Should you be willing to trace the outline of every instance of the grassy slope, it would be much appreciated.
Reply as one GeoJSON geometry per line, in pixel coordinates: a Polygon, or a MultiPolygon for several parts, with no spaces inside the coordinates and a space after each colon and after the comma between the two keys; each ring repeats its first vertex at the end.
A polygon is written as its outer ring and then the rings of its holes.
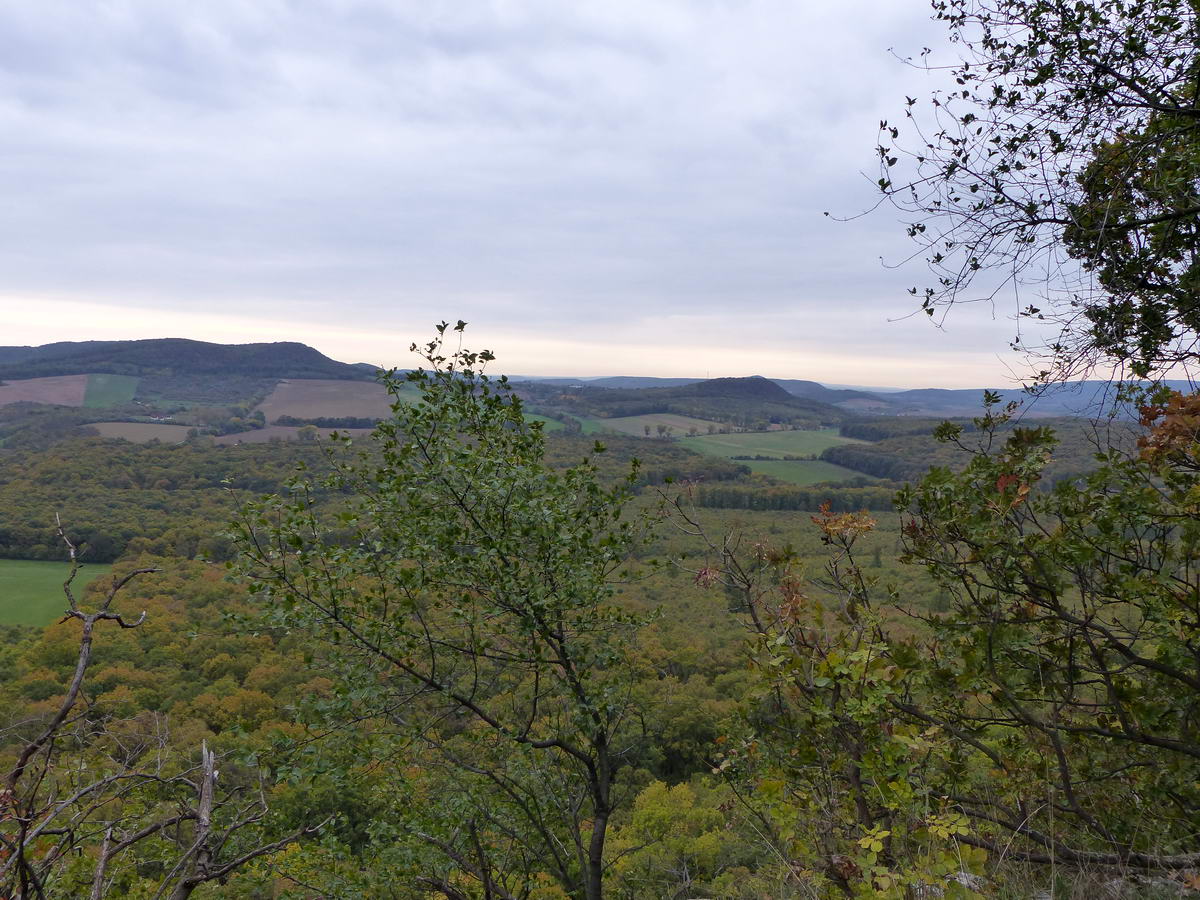
{"type": "Polygon", "coordinates": [[[565,427],[562,422],[538,414],[526,413],[523,418],[528,422],[542,422],[544,432],[558,431],[565,427]]]}
{"type": "MultiPolygon", "coordinates": [[[[46,626],[60,616],[66,605],[62,588],[68,570],[66,564],[59,562],[20,560],[0,560],[0,624],[12,624],[46,626]]],[[[86,584],[109,571],[111,566],[94,564],[82,567],[73,585],[76,597],[80,597],[86,584]]]]}
{"type": "Polygon", "coordinates": [[[741,455],[770,455],[774,456],[818,454],[830,446],[862,442],[840,436],[837,429],[824,429],[703,435],[696,437],[683,438],[682,445],[700,452],[718,456],[729,457],[741,455]]]}
{"type": "Polygon", "coordinates": [[[108,374],[93,374],[88,376],[88,380],[83,404],[85,408],[107,408],[123,405],[132,401],[140,379],[132,376],[108,374]]]}
{"type": "Polygon", "coordinates": [[[576,416],[577,420],[580,424],[583,435],[592,435],[601,434],[608,430],[605,425],[608,420],[597,418],[592,418],[576,416]]]}

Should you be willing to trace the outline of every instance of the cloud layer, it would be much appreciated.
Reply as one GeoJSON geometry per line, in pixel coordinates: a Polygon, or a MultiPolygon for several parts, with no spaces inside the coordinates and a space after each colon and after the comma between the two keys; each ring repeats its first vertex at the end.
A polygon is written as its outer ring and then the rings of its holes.
{"type": "Polygon", "coordinates": [[[910,311],[903,293],[917,273],[884,270],[878,259],[907,253],[901,230],[885,216],[838,225],[824,211],[849,213],[868,205],[876,124],[899,110],[902,93],[928,89],[886,49],[915,50],[940,38],[920,7],[874,0],[800,4],[771,0],[349,2],[258,0],[179,5],[139,0],[81,4],[64,2],[0,5],[0,130],[0,183],[7,213],[0,217],[0,310],[10,327],[0,344],[174,333],[226,340],[301,339],[342,358],[403,363],[403,349],[440,317],[471,319],[481,340],[495,344],[510,370],[533,373],[764,374],[893,384],[998,382],[1011,327],[1005,311],[965,310],[943,335],[922,322],[888,323],[910,311]]]}

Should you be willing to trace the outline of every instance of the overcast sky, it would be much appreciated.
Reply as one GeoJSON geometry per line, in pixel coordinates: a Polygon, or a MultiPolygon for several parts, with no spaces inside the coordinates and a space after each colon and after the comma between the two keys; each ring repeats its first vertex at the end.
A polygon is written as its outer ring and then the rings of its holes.
{"type": "Polygon", "coordinates": [[[851,214],[871,204],[877,122],[900,114],[905,93],[928,92],[931,83],[888,54],[946,45],[923,0],[396,0],[212,0],[190,4],[142,0],[0,0],[0,344],[170,336],[234,342],[298,339],[342,360],[405,365],[409,342],[426,337],[437,319],[467,319],[471,345],[494,348],[504,371],[528,374],[766,375],[858,384],[953,387],[1008,384],[1021,361],[1007,349],[1015,328],[1009,308],[956,310],[942,332],[915,316],[905,289],[922,278],[920,268],[886,269],[912,250],[890,212],[840,224],[822,213],[851,214]]]}

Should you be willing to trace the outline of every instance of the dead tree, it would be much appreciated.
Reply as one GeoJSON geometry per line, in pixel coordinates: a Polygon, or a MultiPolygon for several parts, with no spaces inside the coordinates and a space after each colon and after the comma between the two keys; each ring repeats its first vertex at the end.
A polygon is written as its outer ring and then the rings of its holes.
{"type": "MultiPolygon", "coordinates": [[[[110,622],[120,629],[136,629],[146,620],[145,610],[132,619],[114,607],[119,594],[133,580],[159,570],[139,567],[113,580],[93,609],[81,607],[72,586],[80,568],[79,553],[59,522],[58,534],[69,552],[70,570],[63,589],[68,606],[61,621],[78,620],[81,624],[77,656],[69,684],[53,713],[22,742],[0,786],[0,897],[18,900],[87,896],[94,900],[110,896],[115,859],[147,840],[160,840],[175,848],[175,864],[162,876],[156,896],[182,900],[205,882],[224,879],[247,862],[279,850],[322,826],[305,826],[276,840],[231,841],[237,833],[260,826],[267,812],[266,785],[251,791],[243,785],[217,791],[218,756],[202,743],[199,764],[187,764],[170,745],[165,719],[157,714],[139,717],[132,737],[115,735],[107,723],[90,719],[91,705],[83,690],[98,626],[110,622]],[[90,878],[84,883],[76,870],[67,882],[63,874],[67,862],[80,854],[94,860],[90,878]],[[104,765],[88,764],[102,757],[104,765]]],[[[18,722],[9,731],[29,729],[29,722],[18,722]]]]}

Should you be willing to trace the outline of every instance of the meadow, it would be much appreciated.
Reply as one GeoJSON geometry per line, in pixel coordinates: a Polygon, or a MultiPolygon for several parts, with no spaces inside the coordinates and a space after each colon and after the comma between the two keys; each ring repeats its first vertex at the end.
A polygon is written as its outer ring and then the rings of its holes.
{"type": "Polygon", "coordinates": [[[606,425],[607,419],[573,416],[579,424],[583,435],[588,436],[602,434],[607,430],[606,425]]]}
{"type": "Polygon", "coordinates": [[[763,455],[776,457],[818,455],[830,446],[864,442],[841,436],[836,428],[757,432],[744,432],[725,434],[703,434],[699,436],[683,438],[683,446],[711,455],[727,457],[763,455]]]}
{"type": "Polygon", "coordinates": [[[524,417],[527,422],[538,422],[542,423],[544,432],[551,432],[560,430],[566,427],[561,422],[543,415],[530,413],[525,413],[524,417]]]}
{"type": "Polygon", "coordinates": [[[841,436],[836,428],[760,432],[710,433],[710,429],[728,427],[712,421],[669,413],[659,413],[624,417],[602,418],[575,417],[585,436],[614,432],[642,438],[659,439],[659,426],[670,429],[669,434],[679,446],[704,455],[735,460],[759,474],[764,474],[790,484],[804,486],[822,483],[837,483],[865,477],[872,481],[879,480],[848,468],[813,458],[787,459],[782,457],[815,457],[828,447],[849,444],[862,444],[867,442],[841,436]],[[773,457],[759,460],[743,458],[754,456],[773,457]],[[693,430],[700,433],[695,436],[687,436],[693,430]]]}
{"type": "Polygon", "coordinates": [[[865,443],[854,439],[843,437],[836,428],[759,432],[741,432],[725,434],[705,434],[680,439],[680,445],[703,454],[732,459],[749,467],[754,473],[766,475],[787,483],[804,486],[813,484],[843,482],[865,476],[854,470],[813,458],[787,459],[782,457],[815,457],[831,446],[865,443]],[[745,459],[754,456],[774,457],[769,459],[745,459]]]}
{"type": "Polygon", "coordinates": [[[87,383],[82,405],[86,408],[108,408],[125,405],[132,401],[139,383],[139,378],[131,376],[110,374],[93,374],[87,376],[87,383]]]}
{"type": "Polygon", "coordinates": [[[642,415],[607,418],[579,418],[585,434],[601,433],[605,431],[617,432],[639,437],[647,436],[646,428],[650,428],[649,437],[659,437],[658,426],[669,427],[671,436],[678,437],[685,435],[693,428],[702,434],[707,432],[709,428],[721,428],[721,424],[707,420],[670,413],[655,413],[642,415]]]}
{"type": "MultiPolygon", "coordinates": [[[[66,606],[62,585],[69,571],[67,565],[61,562],[0,559],[0,625],[21,625],[46,626],[59,617],[66,606]]],[[[81,597],[85,586],[95,579],[108,573],[112,567],[106,564],[91,564],[82,567],[75,580],[73,588],[77,598],[81,597]]]]}

